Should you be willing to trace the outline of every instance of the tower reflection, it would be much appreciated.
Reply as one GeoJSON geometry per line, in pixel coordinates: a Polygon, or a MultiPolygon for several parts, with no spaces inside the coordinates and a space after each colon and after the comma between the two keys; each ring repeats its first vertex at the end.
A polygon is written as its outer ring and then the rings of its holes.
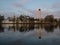
{"type": "Polygon", "coordinates": [[[40,26],[37,30],[37,34],[39,39],[41,39],[41,30],[40,26]]]}

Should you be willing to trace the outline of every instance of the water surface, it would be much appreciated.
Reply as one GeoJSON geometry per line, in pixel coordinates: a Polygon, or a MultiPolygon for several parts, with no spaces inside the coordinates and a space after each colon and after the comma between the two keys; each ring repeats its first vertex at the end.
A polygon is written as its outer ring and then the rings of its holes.
{"type": "Polygon", "coordinates": [[[3,24],[1,25],[0,26],[0,45],[60,45],[60,26],[55,25],[55,26],[47,24],[45,25],[44,23],[43,25],[39,24],[33,25],[35,24],[16,24],[18,25],[14,24],[3,24]]]}

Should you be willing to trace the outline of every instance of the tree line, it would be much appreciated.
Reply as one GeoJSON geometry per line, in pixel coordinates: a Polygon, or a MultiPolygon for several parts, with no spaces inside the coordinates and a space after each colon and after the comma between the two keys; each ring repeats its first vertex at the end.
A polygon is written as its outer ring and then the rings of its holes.
{"type": "MultiPolygon", "coordinates": [[[[54,18],[54,16],[52,15],[48,15],[44,18],[38,19],[36,19],[33,17],[21,15],[18,17],[13,16],[15,17],[10,17],[6,18],[10,21],[14,21],[12,22],[16,21],[18,24],[18,21],[27,22],[28,21],[32,23],[33,22],[34,24],[34,21],[41,21],[41,23],[45,23],[56,24],[60,24],[60,18],[54,18]]],[[[0,23],[3,23],[1,22],[5,20],[5,17],[0,15],[0,23]]]]}

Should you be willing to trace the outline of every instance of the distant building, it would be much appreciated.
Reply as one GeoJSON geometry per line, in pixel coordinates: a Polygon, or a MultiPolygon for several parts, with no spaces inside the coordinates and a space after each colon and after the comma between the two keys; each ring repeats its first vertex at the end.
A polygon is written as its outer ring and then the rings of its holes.
{"type": "Polygon", "coordinates": [[[14,23],[11,21],[7,20],[3,20],[2,23],[14,23]]]}
{"type": "Polygon", "coordinates": [[[41,19],[41,9],[38,9],[37,14],[37,19],[41,19]]]}

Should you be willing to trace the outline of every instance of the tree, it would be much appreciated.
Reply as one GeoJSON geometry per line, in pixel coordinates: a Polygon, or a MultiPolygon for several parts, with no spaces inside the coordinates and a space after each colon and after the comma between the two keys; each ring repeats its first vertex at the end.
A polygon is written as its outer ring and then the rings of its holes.
{"type": "Polygon", "coordinates": [[[23,21],[24,16],[22,15],[18,17],[20,18],[19,19],[22,21],[23,21]]]}
{"type": "Polygon", "coordinates": [[[1,24],[4,19],[4,16],[1,16],[0,14],[0,22],[1,24]]]}
{"type": "Polygon", "coordinates": [[[54,16],[52,15],[47,15],[45,18],[45,22],[52,23],[53,23],[54,19],[54,16]]]}

